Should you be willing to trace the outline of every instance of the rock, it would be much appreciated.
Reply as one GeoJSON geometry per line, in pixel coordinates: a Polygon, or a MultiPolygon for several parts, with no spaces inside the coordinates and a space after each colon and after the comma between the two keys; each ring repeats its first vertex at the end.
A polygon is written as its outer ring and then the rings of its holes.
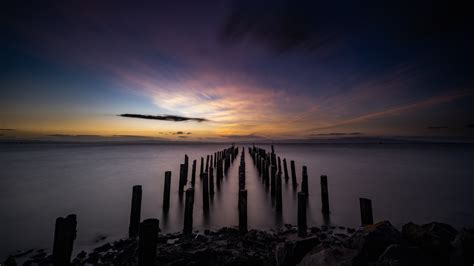
{"type": "Polygon", "coordinates": [[[438,227],[437,229],[433,229],[436,227],[430,226],[420,226],[410,222],[402,227],[402,231],[403,237],[407,240],[412,244],[420,247],[423,252],[429,257],[434,258],[434,262],[436,262],[436,265],[448,265],[449,261],[450,253],[452,249],[450,242],[450,237],[448,233],[438,227]],[[441,231],[442,231],[441,235],[437,234],[441,231]]]}
{"type": "Polygon", "coordinates": [[[455,228],[450,225],[442,223],[434,222],[428,224],[422,225],[423,228],[435,234],[445,241],[449,242],[453,241],[458,233],[458,232],[455,228]]]}
{"type": "Polygon", "coordinates": [[[347,232],[351,234],[355,232],[356,230],[353,228],[347,228],[347,230],[346,228],[347,232]]]}
{"type": "Polygon", "coordinates": [[[80,252],[76,257],[80,259],[84,259],[86,256],[87,254],[84,250],[80,252]]]}
{"type": "Polygon", "coordinates": [[[357,250],[350,249],[343,247],[338,246],[336,247],[332,246],[328,246],[318,245],[305,256],[298,265],[301,266],[331,266],[348,265],[352,265],[352,261],[357,254],[357,250]]]}
{"type": "Polygon", "coordinates": [[[4,265],[7,266],[16,266],[17,264],[15,258],[12,256],[10,256],[5,260],[4,265]]]}
{"type": "Polygon", "coordinates": [[[469,266],[474,265],[474,230],[464,229],[461,230],[452,243],[452,246],[456,249],[452,252],[450,260],[451,265],[467,265],[469,266]]]}
{"type": "Polygon", "coordinates": [[[373,225],[364,227],[356,232],[345,241],[346,247],[358,250],[358,254],[354,260],[354,265],[366,265],[371,262],[376,262],[381,255],[389,245],[396,244],[400,244],[402,237],[400,232],[387,221],[383,221],[373,225]]]}
{"type": "Polygon", "coordinates": [[[382,266],[396,265],[417,266],[428,266],[433,264],[433,261],[430,260],[430,258],[426,257],[418,247],[409,247],[395,244],[387,247],[387,248],[384,252],[379,258],[377,265],[382,266]]]}
{"type": "Polygon", "coordinates": [[[314,236],[315,237],[310,237],[302,239],[287,241],[281,244],[277,248],[277,257],[280,265],[295,265],[300,262],[303,257],[311,250],[320,243],[319,238],[314,236]]]}
{"type": "Polygon", "coordinates": [[[317,227],[311,227],[310,231],[313,235],[314,234],[321,232],[321,230],[317,227]]]}

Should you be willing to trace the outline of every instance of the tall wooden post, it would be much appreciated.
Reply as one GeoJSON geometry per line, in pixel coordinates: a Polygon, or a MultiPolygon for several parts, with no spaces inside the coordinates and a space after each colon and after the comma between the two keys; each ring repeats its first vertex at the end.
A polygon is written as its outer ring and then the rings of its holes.
{"type": "Polygon", "coordinates": [[[370,225],[374,224],[373,223],[373,219],[372,208],[371,200],[366,198],[360,198],[360,203],[361,221],[363,226],[370,225]]]}
{"type": "Polygon", "coordinates": [[[206,162],[205,172],[209,173],[207,172],[209,172],[209,158],[210,160],[209,155],[207,155],[206,162]]]}
{"type": "Polygon", "coordinates": [[[303,166],[302,177],[302,183],[301,192],[306,193],[304,194],[309,195],[308,182],[307,166],[303,166]]]}
{"type": "Polygon", "coordinates": [[[248,228],[247,227],[247,190],[244,189],[239,191],[239,201],[238,205],[239,213],[239,229],[240,233],[244,234],[247,233],[248,228]]]}
{"type": "Polygon", "coordinates": [[[281,161],[280,156],[278,156],[278,172],[282,173],[280,172],[282,172],[281,161]]]}
{"type": "Polygon", "coordinates": [[[203,172],[204,166],[204,161],[203,157],[201,157],[200,172],[200,178],[202,179],[203,174],[204,170],[203,172]]]}
{"type": "Polygon", "coordinates": [[[59,217],[56,220],[55,229],[52,258],[54,266],[70,265],[71,256],[72,254],[74,241],[76,237],[76,229],[77,223],[75,214],[71,214],[66,217],[67,218],[59,217]]]}
{"type": "Polygon", "coordinates": [[[187,183],[188,174],[189,170],[189,158],[185,153],[185,162],[184,160],[185,168],[185,179],[187,183]]]}
{"type": "Polygon", "coordinates": [[[282,210],[282,180],[281,173],[280,171],[277,175],[276,180],[277,178],[276,185],[276,210],[277,212],[281,212],[282,210]]]}
{"type": "Polygon", "coordinates": [[[213,167],[210,167],[209,176],[209,191],[210,195],[213,195],[214,193],[214,180],[213,167]]]}
{"type": "Polygon", "coordinates": [[[298,237],[302,237],[306,236],[307,232],[306,207],[307,197],[307,195],[306,194],[302,192],[298,192],[298,237]]]}
{"type": "Polygon", "coordinates": [[[193,215],[194,195],[194,189],[189,187],[186,191],[185,207],[184,222],[183,235],[187,236],[191,235],[193,230],[193,215]]]}
{"type": "Polygon", "coordinates": [[[203,210],[205,211],[209,210],[209,189],[208,174],[209,173],[205,172],[203,174],[202,186],[203,198],[203,210]]]}
{"type": "Polygon", "coordinates": [[[271,196],[273,197],[275,196],[276,188],[276,173],[277,167],[274,165],[272,165],[271,168],[271,182],[270,186],[271,192],[271,196]]]}
{"type": "Polygon", "coordinates": [[[285,181],[288,181],[289,177],[288,172],[287,162],[285,157],[283,160],[284,174],[285,181]]]}
{"type": "Polygon", "coordinates": [[[185,164],[180,164],[180,170],[179,187],[179,193],[182,193],[184,191],[184,187],[186,184],[186,180],[185,176],[186,166],[185,164]]]}
{"type": "Polygon", "coordinates": [[[168,210],[169,209],[170,201],[170,197],[171,179],[171,171],[166,171],[165,174],[164,186],[163,201],[163,208],[164,210],[168,210]]]}
{"type": "Polygon", "coordinates": [[[192,171],[191,184],[194,188],[195,184],[196,170],[196,160],[193,160],[192,171]]]}
{"type": "Polygon", "coordinates": [[[292,159],[290,163],[291,169],[292,179],[292,183],[293,187],[296,187],[297,185],[297,181],[295,167],[295,163],[292,159]]]}
{"type": "Polygon", "coordinates": [[[324,214],[328,214],[330,213],[329,208],[329,203],[328,188],[327,177],[326,175],[322,175],[320,178],[321,192],[322,210],[322,211],[324,214]]]}
{"type": "Polygon", "coordinates": [[[142,187],[139,185],[135,185],[134,187],[133,185],[132,197],[131,208],[130,219],[129,232],[129,236],[130,238],[134,238],[138,236],[140,224],[141,211],[142,191],[142,187]]]}
{"type": "Polygon", "coordinates": [[[146,219],[140,224],[140,228],[138,246],[138,265],[143,266],[151,266],[155,265],[156,256],[157,250],[158,239],[159,223],[159,219],[146,219]]]}

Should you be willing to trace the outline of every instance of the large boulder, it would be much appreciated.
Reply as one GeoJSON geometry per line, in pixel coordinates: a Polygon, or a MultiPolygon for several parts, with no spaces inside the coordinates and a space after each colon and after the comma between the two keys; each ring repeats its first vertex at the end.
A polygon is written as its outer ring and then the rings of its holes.
{"type": "Polygon", "coordinates": [[[353,261],[357,254],[357,250],[351,249],[346,248],[341,246],[324,246],[320,244],[308,253],[301,261],[298,265],[301,266],[335,266],[352,265],[353,261]]]}
{"type": "Polygon", "coordinates": [[[400,244],[402,240],[401,234],[389,221],[383,221],[376,224],[364,227],[363,229],[359,230],[346,240],[345,245],[348,248],[357,250],[359,252],[353,261],[354,265],[366,265],[372,262],[376,262],[380,256],[386,249],[389,246],[393,244],[400,244]]]}
{"type": "Polygon", "coordinates": [[[470,229],[463,229],[456,237],[452,243],[454,250],[451,255],[450,261],[452,265],[466,265],[470,266],[474,265],[474,230],[470,229]]]}
{"type": "Polygon", "coordinates": [[[379,266],[394,266],[398,265],[402,266],[428,266],[433,265],[432,260],[425,255],[423,253],[418,247],[394,244],[389,246],[386,249],[379,258],[376,265],[379,266]]]}
{"type": "Polygon", "coordinates": [[[295,265],[301,261],[305,255],[320,243],[319,238],[315,236],[305,238],[287,241],[281,244],[277,248],[277,256],[279,265],[295,265]]]}
{"type": "Polygon", "coordinates": [[[405,239],[412,245],[418,246],[428,257],[433,258],[436,265],[449,265],[449,259],[452,248],[451,243],[452,235],[444,230],[445,229],[440,229],[440,226],[421,226],[410,222],[402,227],[402,234],[405,239]]]}

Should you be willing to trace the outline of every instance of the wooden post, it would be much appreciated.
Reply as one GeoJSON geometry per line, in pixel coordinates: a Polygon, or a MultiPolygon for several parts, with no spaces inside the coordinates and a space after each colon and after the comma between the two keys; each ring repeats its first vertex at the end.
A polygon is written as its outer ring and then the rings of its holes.
{"type": "Polygon", "coordinates": [[[155,265],[156,256],[157,250],[158,239],[159,223],[159,219],[146,219],[140,224],[140,228],[138,246],[138,266],[151,266],[155,265]]]}
{"type": "Polygon", "coordinates": [[[189,158],[185,153],[185,162],[184,160],[185,168],[185,179],[187,183],[187,179],[189,170],[189,158]]]}
{"type": "Polygon", "coordinates": [[[302,192],[298,192],[298,237],[302,237],[306,236],[307,232],[306,207],[307,197],[307,195],[306,194],[302,192]]]}
{"type": "Polygon", "coordinates": [[[322,208],[322,212],[325,214],[329,214],[330,213],[329,209],[329,205],[328,188],[327,177],[326,175],[322,175],[320,178],[321,192],[322,208]]]}
{"type": "Polygon", "coordinates": [[[209,176],[209,191],[210,195],[213,195],[214,193],[214,178],[213,169],[214,168],[210,167],[209,176]]]}
{"type": "Polygon", "coordinates": [[[238,205],[239,213],[239,230],[241,234],[243,234],[247,233],[247,190],[244,189],[239,191],[239,201],[238,205]]]}
{"type": "Polygon", "coordinates": [[[196,160],[193,160],[192,171],[191,184],[194,188],[195,184],[196,168],[196,160]]]}
{"type": "Polygon", "coordinates": [[[281,161],[280,156],[278,156],[278,172],[282,173],[280,172],[282,172],[281,161]]]}
{"type": "Polygon", "coordinates": [[[200,177],[202,180],[204,165],[204,161],[203,157],[201,157],[200,172],[200,177]]]}
{"type": "Polygon", "coordinates": [[[165,174],[164,188],[163,199],[163,209],[167,210],[169,209],[170,199],[171,178],[171,171],[166,171],[165,174]]]}
{"type": "Polygon", "coordinates": [[[208,174],[209,173],[205,172],[203,174],[202,186],[203,198],[203,210],[205,211],[209,210],[209,189],[208,178],[208,174]]]}
{"type": "Polygon", "coordinates": [[[179,193],[182,193],[184,191],[184,187],[186,184],[186,180],[185,176],[186,166],[185,164],[180,164],[180,170],[179,187],[179,193]]]}
{"type": "Polygon", "coordinates": [[[133,186],[132,198],[131,207],[130,219],[129,232],[129,238],[134,238],[138,236],[140,224],[141,208],[142,192],[142,188],[140,185],[137,185],[133,186]]]}
{"type": "Polygon", "coordinates": [[[211,153],[210,158],[210,166],[212,169],[213,165],[213,156],[211,153]]]}
{"type": "Polygon", "coordinates": [[[275,196],[276,188],[276,168],[278,168],[274,165],[272,165],[271,168],[271,182],[270,186],[271,192],[271,196],[273,197],[275,196]]]}
{"type": "Polygon", "coordinates": [[[288,181],[289,178],[288,171],[286,158],[283,159],[284,175],[285,181],[288,181]]]}
{"type": "Polygon", "coordinates": [[[209,173],[207,172],[209,172],[209,158],[210,160],[209,155],[207,155],[206,162],[205,172],[209,173]]]}
{"type": "Polygon", "coordinates": [[[292,183],[293,187],[296,187],[297,185],[297,181],[295,167],[295,163],[292,159],[290,163],[291,169],[292,179],[292,183]]]}
{"type": "Polygon", "coordinates": [[[77,231],[76,230],[77,222],[75,214],[71,214],[66,217],[67,218],[59,217],[56,219],[52,258],[54,266],[70,265],[70,262],[73,249],[74,239],[75,241],[77,231]]]}
{"type": "Polygon", "coordinates": [[[371,200],[366,198],[360,198],[360,203],[361,221],[363,226],[370,225],[374,224],[373,223],[373,219],[372,208],[371,200]]]}
{"type": "Polygon", "coordinates": [[[277,212],[281,212],[282,210],[282,182],[281,173],[280,171],[277,175],[276,180],[277,178],[276,185],[276,210],[277,212]]]}
{"type": "Polygon", "coordinates": [[[190,236],[192,234],[193,228],[193,215],[194,195],[194,189],[189,187],[186,191],[185,207],[184,222],[183,234],[186,236],[190,236]]]}
{"type": "Polygon", "coordinates": [[[307,167],[305,166],[303,166],[302,177],[302,183],[301,192],[306,193],[304,194],[309,195],[308,182],[307,167]]]}

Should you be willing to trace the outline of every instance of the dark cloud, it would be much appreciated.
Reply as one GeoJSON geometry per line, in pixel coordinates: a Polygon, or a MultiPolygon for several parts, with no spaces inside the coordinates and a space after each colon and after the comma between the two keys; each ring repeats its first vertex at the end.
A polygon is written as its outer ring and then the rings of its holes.
{"type": "Polygon", "coordinates": [[[177,137],[179,138],[187,138],[189,136],[184,136],[180,135],[180,136],[177,137]]]}
{"type": "Polygon", "coordinates": [[[175,135],[186,135],[184,134],[189,135],[192,133],[190,132],[188,132],[178,131],[170,134],[175,135]]]}
{"type": "Polygon", "coordinates": [[[362,135],[362,133],[358,132],[343,133],[341,132],[332,132],[330,133],[324,133],[314,134],[310,134],[310,136],[351,136],[362,135]]]}
{"type": "Polygon", "coordinates": [[[247,135],[222,135],[220,136],[224,138],[235,139],[266,139],[265,137],[257,135],[251,134],[247,135]]]}
{"type": "Polygon", "coordinates": [[[442,129],[448,129],[448,127],[446,126],[430,126],[428,127],[427,128],[427,129],[431,129],[435,130],[442,129]]]}
{"type": "Polygon", "coordinates": [[[202,118],[198,118],[186,117],[171,115],[161,115],[163,116],[158,115],[156,116],[152,115],[132,114],[120,114],[119,116],[123,117],[134,118],[146,119],[153,120],[174,121],[174,122],[193,121],[200,122],[209,121],[208,119],[202,118]]]}

